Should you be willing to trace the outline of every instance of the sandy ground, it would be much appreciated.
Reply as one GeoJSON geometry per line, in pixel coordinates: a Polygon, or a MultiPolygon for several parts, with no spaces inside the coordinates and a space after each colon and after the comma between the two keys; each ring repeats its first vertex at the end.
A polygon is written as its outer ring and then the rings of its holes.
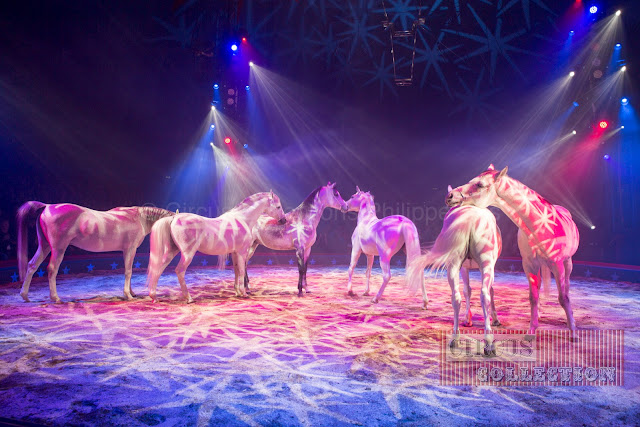
{"type": "MultiPolygon", "coordinates": [[[[638,285],[574,279],[571,293],[579,329],[625,329],[625,384],[621,387],[442,387],[438,382],[439,331],[451,328],[450,290],[445,279],[428,279],[429,311],[420,310],[420,295],[408,295],[403,286],[403,269],[394,269],[392,279],[380,304],[371,304],[369,297],[346,295],[346,268],[310,268],[308,278],[312,292],[301,299],[296,296],[297,268],[251,267],[254,292],[247,300],[234,297],[230,271],[191,267],[186,276],[195,304],[183,304],[174,273],[164,273],[159,284],[160,303],[152,304],[146,296],[144,270],[134,271],[133,288],[141,297],[132,302],[122,300],[123,271],[60,277],[58,291],[65,304],[50,304],[47,283],[40,278],[32,284],[31,303],[22,303],[17,283],[0,287],[0,417],[53,425],[368,425],[512,425],[640,425],[639,351],[640,296],[638,285]]],[[[497,273],[495,286],[498,311],[505,329],[527,329],[529,316],[528,293],[522,273],[497,273]]],[[[553,294],[542,303],[541,329],[564,329],[564,314],[553,294]]],[[[473,299],[475,328],[482,326],[476,275],[473,299]]],[[[364,269],[357,269],[353,288],[361,295],[364,285],[364,269]]],[[[381,280],[379,270],[374,273],[372,290],[376,292],[381,280]]]]}

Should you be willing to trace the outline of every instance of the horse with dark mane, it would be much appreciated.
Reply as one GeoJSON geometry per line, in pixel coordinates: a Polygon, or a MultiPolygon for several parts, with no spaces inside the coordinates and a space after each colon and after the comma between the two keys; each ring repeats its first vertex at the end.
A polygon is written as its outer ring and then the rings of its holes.
{"type": "Polygon", "coordinates": [[[57,303],[61,302],[56,290],[56,277],[66,249],[70,245],[92,252],[122,251],[124,255],[125,278],[124,293],[125,297],[130,300],[135,296],[131,290],[132,265],[137,249],[156,221],[165,217],[175,215],[173,212],[154,207],[120,207],[105,211],[98,211],[72,204],[46,204],[36,201],[31,201],[22,205],[18,211],[18,262],[20,278],[24,280],[20,294],[29,303],[28,292],[33,275],[50,252],[51,256],[47,270],[50,290],[50,298],[57,303]],[[27,265],[28,240],[26,222],[28,218],[37,215],[36,226],[38,241],[38,249],[27,265]]]}

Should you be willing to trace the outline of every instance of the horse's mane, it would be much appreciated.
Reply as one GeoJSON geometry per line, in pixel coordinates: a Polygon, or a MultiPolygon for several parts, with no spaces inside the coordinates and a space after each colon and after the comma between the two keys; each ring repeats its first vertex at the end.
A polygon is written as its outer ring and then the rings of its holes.
{"type": "Polygon", "coordinates": [[[256,200],[259,199],[265,195],[269,193],[266,192],[262,192],[260,193],[256,193],[252,195],[247,197],[241,202],[235,206],[232,210],[242,210],[246,208],[250,207],[254,205],[256,200]]]}
{"type": "Polygon", "coordinates": [[[156,207],[150,206],[138,206],[138,211],[141,217],[147,221],[153,223],[162,218],[169,216],[175,215],[175,212],[156,207]]]}
{"type": "Polygon", "coordinates": [[[295,210],[299,210],[300,212],[304,214],[308,213],[311,208],[314,204],[315,203],[315,199],[318,194],[323,187],[322,185],[311,192],[305,199],[295,210]]]}

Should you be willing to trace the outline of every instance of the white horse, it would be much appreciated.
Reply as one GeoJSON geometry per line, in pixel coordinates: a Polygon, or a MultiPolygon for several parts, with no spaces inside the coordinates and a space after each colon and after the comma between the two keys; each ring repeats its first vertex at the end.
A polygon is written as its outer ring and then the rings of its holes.
{"type": "Polygon", "coordinates": [[[501,171],[496,170],[492,164],[487,170],[467,183],[453,190],[447,195],[446,202],[449,206],[454,206],[471,204],[480,207],[497,206],[519,227],[518,244],[523,260],[523,268],[528,279],[530,291],[531,316],[529,332],[533,334],[538,326],[538,306],[542,267],[547,266],[556,279],[559,301],[566,314],[568,326],[575,338],[576,328],[569,297],[570,277],[573,265],[572,258],[579,246],[579,233],[570,213],[564,207],[551,204],[534,191],[507,175],[507,166],[501,171]]]}
{"type": "Polygon", "coordinates": [[[252,231],[259,217],[264,214],[282,221],[285,217],[279,198],[271,192],[265,192],[252,195],[232,209],[216,218],[208,218],[188,213],[177,214],[173,217],[160,220],[153,227],[151,233],[151,247],[148,274],[149,295],[156,303],[156,288],[159,277],[179,251],[181,258],[175,270],[184,296],[188,303],[194,302],[186,288],[185,273],[197,251],[206,254],[219,256],[219,267],[224,268],[225,256],[231,252],[235,274],[235,281],[234,285],[237,296],[247,296],[241,283],[249,250],[253,241],[252,231]]]}
{"type": "Polygon", "coordinates": [[[121,207],[106,211],[97,211],[72,204],[45,204],[34,200],[22,205],[18,211],[18,261],[20,277],[24,280],[20,294],[26,302],[29,302],[28,293],[31,281],[34,273],[51,251],[51,258],[47,269],[50,291],[50,298],[57,303],[61,303],[56,287],[56,277],[66,249],[70,245],[92,252],[124,251],[125,278],[124,293],[125,297],[130,300],[135,296],[131,290],[132,266],[136,251],[157,220],[174,215],[174,213],[163,209],[152,207],[121,207]],[[38,248],[33,258],[27,263],[28,238],[26,224],[27,217],[37,215],[36,227],[38,239],[38,248]]]}
{"type": "MultiPolygon", "coordinates": [[[[316,229],[326,207],[347,211],[347,205],[335,188],[335,183],[329,183],[325,186],[317,188],[296,208],[286,214],[286,223],[282,224],[268,216],[261,216],[253,230],[254,241],[247,257],[247,262],[253,255],[259,244],[278,251],[295,250],[299,269],[298,296],[301,297],[303,287],[308,293],[306,280],[307,266],[311,249],[317,238],[316,229]]],[[[244,285],[247,292],[249,289],[249,279],[245,269],[244,285]]]]}
{"type": "Polygon", "coordinates": [[[348,210],[358,212],[358,218],[357,225],[352,235],[352,247],[351,260],[348,272],[349,277],[347,290],[349,295],[354,295],[352,288],[352,279],[353,271],[362,252],[367,256],[366,285],[364,295],[369,295],[369,285],[372,266],[375,256],[379,256],[383,277],[383,282],[377,294],[371,302],[376,303],[380,300],[391,276],[390,265],[390,259],[405,245],[407,257],[406,268],[406,284],[413,289],[421,287],[423,298],[423,309],[427,308],[428,300],[422,270],[418,274],[412,273],[413,266],[412,261],[420,255],[420,249],[419,236],[416,227],[410,219],[400,215],[394,215],[379,219],[376,214],[373,196],[368,192],[363,192],[356,186],[356,192],[347,202],[348,210]],[[412,277],[415,282],[411,283],[412,277]]]}
{"type": "MultiPolygon", "coordinates": [[[[453,332],[455,337],[459,332],[459,314],[461,302],[461,297],[459,287],[459,276],[462,271],[466,307],[465,326],[472,326],[472,317],[470,307],[471,290],[469,280],[469,268],[479,268],[482,276],[481,299],[484,318],[485,336],[489,345],[492,343],[491,326],[499,326],[500,324],[495,307],[493,285],[495,264],[501,252],[502,246],[501,234],[496,222],[495,216],[487,209],[469,205],[452,207],[445,216],[442,229],[431,249],[413,261],[416,265],[412,272],[421,275],[425,267],[430,266],[431,272],[446,268],[448,280],[452,292],[451,298],[454,314],[454,323],[453,332]],[[489,310],[491,310],[492,324],[489,318],[489,310]]],[[[415,283],[415,279],[410,282],[415,283]]]]}

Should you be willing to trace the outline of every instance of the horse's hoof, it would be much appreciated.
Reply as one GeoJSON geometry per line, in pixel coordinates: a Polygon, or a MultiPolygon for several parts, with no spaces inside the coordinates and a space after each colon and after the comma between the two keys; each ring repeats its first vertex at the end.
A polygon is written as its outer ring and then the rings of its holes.
{"type": "Polygon", "coordinates": [[[501,322],[497,319],[495,320],[493,320],[491,324],[493,326],[502,326],[501,322]]]}
{"type": "Polygon", "coordinates": [[[299,290],[298,297],[303,297],[303,293],[304,292],[300,291],[299,290]]]}
{"type": "Polygon", "coordinates": [[[132,297],[132,298],[136,298],[138,296],[133,292],[131,291],[130,293],[132,297]]]}
{"type": "Polygon", "coordinates": [[[473,326],[473,322],[471,321],[466,321],[462,323],[462,326],[467,327],[471,327],[473,326]]]}
{"type": "Polygon", "coordinates": [[[186,303],[189,304],[195,303],[193,302],[195,301],[191,298],[187,299],[186,303]]]}
{"type": "Polygon", "coordinates": [[[30,300],[26,294],[19,293],[21,294],[19,295],[23,298],[24,302],[30,302],[30,300]]]}
{"type": "Polygon", "coordinates": [[[493,345],[492,344],[491,348],[484,348],[484,355],[487,357],[495,357],[496,355],[496,351],[493,345]]]}
{"type": "Polygon", "coordinates": [[[425,302],[422,306],[422,310],[428,310],[428,304],[426,303],[425,302]]]}
{"type": "Polygon", "coordinates": [[[378,303],[378,299],[377,298],[373,298],[372,301],[372,303],[376,304],[378,303]]]}
{"type": "Polygon", "coordinates": [[[363,296],[369,296],[369,292],[367,291],[366,290],[363,294],[363,296]]]}
{"type": "Polygon", "coordinates": [[[351,290],[349,290],[348,293],[349,296],[356,296],[356,294],[351,290]]]}
{"type": "Polygon", "coordinates": [[[452,339],[449,344],[449,347],[452,349],[457,347],[457,339],[452,339]]]}
{"type": "Polygon", "coordinates": [[[313,293],[305,288],[305,293],[309,294],[311,293],[313,293]]]}
{"type": "Polygon", "coordinates": [[[57,304],[61,304],[63,303],[61,299],[59,298],[55,298],[57,299],[53,299],[54,303],[57,304]]]}

